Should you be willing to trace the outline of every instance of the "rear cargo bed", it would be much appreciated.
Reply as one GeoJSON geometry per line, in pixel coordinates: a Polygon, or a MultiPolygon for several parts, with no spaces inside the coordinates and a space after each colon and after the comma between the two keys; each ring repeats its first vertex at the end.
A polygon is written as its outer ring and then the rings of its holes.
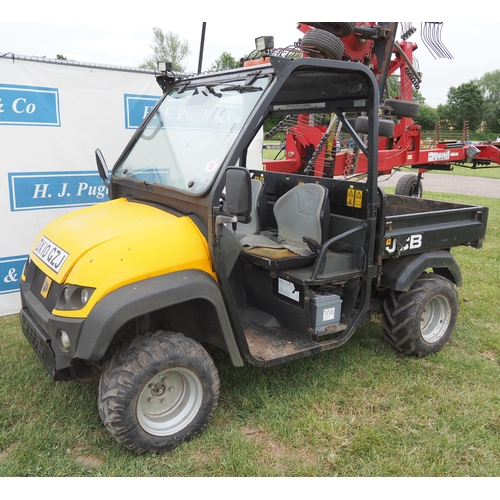
{"type": "Polygon", "coordinates": [[[488,211],[487,207],[469,205],[395,195],[386,195],[386,200],[384,208],[385,240],[385,257],[428,251],[446,249],[463,245],[480,248],[484,241],[487,223],[488,211]]]}

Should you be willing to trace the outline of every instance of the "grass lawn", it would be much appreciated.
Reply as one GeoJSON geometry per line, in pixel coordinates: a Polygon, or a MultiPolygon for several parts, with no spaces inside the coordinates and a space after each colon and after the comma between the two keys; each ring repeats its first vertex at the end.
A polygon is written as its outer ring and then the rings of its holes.
{"type": "Polygon", "coordinates": [[[163,456],[137,456],[119,445],[105,430],[97,411],[97,384],[55,383],[49,377],[20,331],[17,315],[0,318],[0,374],[0,476],[143,476],[229,476],[233,477],[280,476],[364,476],[426,476],[495,477],[500,475],[500,391],[500,344],[498,306],[500,302],[500,200],[473,197],[426,193],[426,197],[489,206],[490,214],[486,242],[481,250],[463,247],[452,250],[462,269],[464,286],[459,290],[460,312],[453,338],[440,352],[422,359],[411,358],[395,352],[384,340],[379,320],[374,320],[362,326],[348,343],[339,349],[281,366],[264,369],[251,367],[233,368],[224,352],[212,351],[221,379],[221,398],[213,419],[201,436],[163,456]]]}
{"type": "Polygon", "coordinates": [[[472,164],[464,164],[463,166],[459,166],[455,165],[451,171],[441,170],[434,170],[428,171],[431,173],[453,175],[467,176],[474,177],[490,178],[495,179],[500,179],[500,166],[495,166],[472,169],[472,164]]]}

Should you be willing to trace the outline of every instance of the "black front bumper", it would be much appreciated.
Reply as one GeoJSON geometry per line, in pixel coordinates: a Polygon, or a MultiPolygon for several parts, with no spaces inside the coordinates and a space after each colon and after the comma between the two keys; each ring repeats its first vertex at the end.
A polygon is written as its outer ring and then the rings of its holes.
{"type": "Polygon", "coordinates": [[[51,345],[51,339],[40,327],[29,312],[27,308],[23,308],[20,313],[20,322],[23,333],[30,344],[35,351],[44,366],[53,379],[57,378],[55,366],[55,355],[51,345]]]}
{"type": "Polygon", "coordinates": [[[55,316],[48,311],[37,295],[33,294],[29,281],[21,281],[20,286],[22,308],[20,314],[20,322],[23,333],[37,354],[45,368],[54,380],[67,380],[66,369],[72,366],[75,361],[75,352],[85,319],[66,318],[61,316],[55,316]],[[71,347],[65,351],[57,340],[60,330],[66,332],[71,342],[71,347]]]}

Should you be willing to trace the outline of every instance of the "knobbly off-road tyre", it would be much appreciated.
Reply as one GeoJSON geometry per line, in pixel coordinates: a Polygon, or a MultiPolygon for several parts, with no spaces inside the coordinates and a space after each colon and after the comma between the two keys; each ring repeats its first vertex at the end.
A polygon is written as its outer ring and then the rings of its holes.
{"type": "Polygon", "coordinates": [[[109,432],[125,447],[139,454],[159,454],[172,449],[200,433],[211,418],[216,407],[219,395],[219,377],[211,357],[199,343],[179,333],[160,331],[137,338],[126,348],[115,353],[100,379],[98,404],[100,417],[109,432]]]}
{"type": "Polygon", "coordinates": [[[419,114],[420,105],[418,102],[405,100],[395,99],[387,99],[386,99],[383,104],[391,108],[391,114],[394,116],[414,118],[419,114]]]}
{"type": "Polygon", "coordinates": [[[301,49],[308,57],[329,59],[334,60],[340,60],[344,52],[344,45],[340,38],[329,32],[321,29],[311,29],[304,34],[301,43],[301,49]]]}
{"type": "MultiPolygon", "coordinates": [[[[379,137],[391,137],[394,135],[395,123],[391,119],[379,118],[379,137]]],[[[355,125],[355,129],[358,133],[362,133],[366,134],[369,132],[368,117],[366,116],[359,116],[356,120],[355,125]]]]}
{"type": "Polygon", "coordinates": [[[382,319],[384,334],[389,344],[402,353],[419,357],[438,352],[449,339],[455,326],[459,309],[458,304],[458,295],[453,283],[438,274],[422,273],[407,292],[398,292],[391,290],[388,298],[384,301],[382,319]]]}
{"type": "Polygon", "coordinates": [[[423,187],[421,179],[419,179],[417,175],[411,174],[406,174],[401,177],[396,183],[395,192],[396,195],[408,196],[412,197],[421,198],[423,197],[423,187]]]}

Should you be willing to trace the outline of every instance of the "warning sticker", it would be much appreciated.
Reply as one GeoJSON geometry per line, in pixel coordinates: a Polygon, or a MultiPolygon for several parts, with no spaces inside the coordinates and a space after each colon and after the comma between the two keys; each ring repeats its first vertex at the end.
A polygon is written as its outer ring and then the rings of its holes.
{"type": "Polygon", "coordinates": [[[363,194],[362,190],[355,190],[355,196],[354,207],[357,208],[361,208],[362,206],[362,200],[363,194]]]}
{"type": "Polygon", "coordinates": [[[347,197],[346,204],[348,207],[361,208],[362,208],[362,204],[363,192],[362,190],[355,189],[350,187],[347,191],[347,197]]]}

